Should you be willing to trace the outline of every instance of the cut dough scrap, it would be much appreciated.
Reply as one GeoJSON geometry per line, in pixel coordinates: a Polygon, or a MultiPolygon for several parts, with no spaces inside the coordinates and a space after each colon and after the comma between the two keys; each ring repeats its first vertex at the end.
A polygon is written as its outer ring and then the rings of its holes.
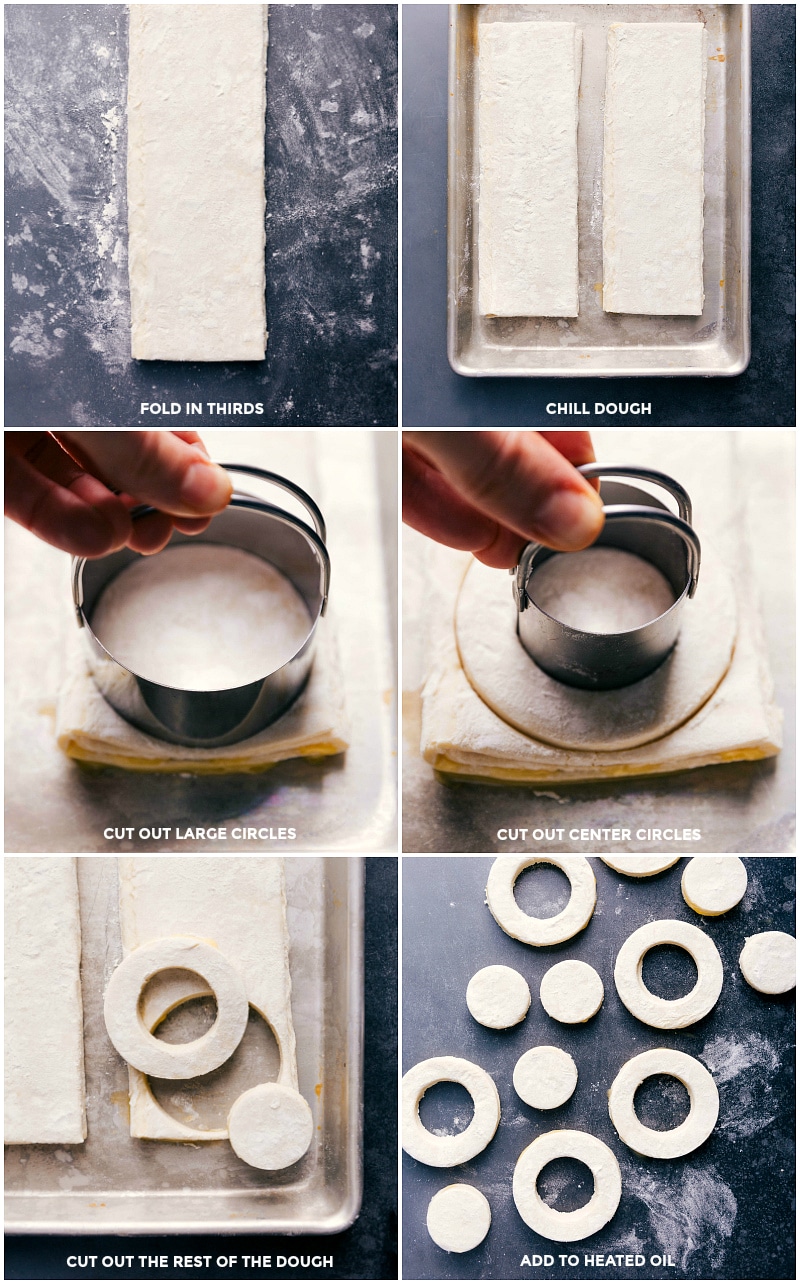
{"type": "Polygon", "coordinates": [[[266,346],[264,138],[265,134],[267,6],[258,4],[137,4],[130,6],[128,92],[128,216],[133,358],[184,361],[263,361],[266,346]]]}
{"type": "Polygon", "coordinates": [[[600,857],[603,862],[616,871],[631,877],[649,877],[665,870],[676,864],[682,858],[678,856],[672,856],[648,857],[600,857]]]}
{"type": "Polygon", "coordinates": [[[525,1103],[539,1110],[554,1109],[565,1103],[574,1092],[578,1079],[577,1067],[571,1056],[563,1050],[552,1046],[542,1045],[531,1049],[522,1055],[516,1063],[513,1073],[513,1082],[516,1092],[525,1103]]]}
{"type": "Polygon", "coordinates": [[[540,997],[543,1007],[550,1017],[563,1023],[572,1024],[585,1023],[599,1011],[604,999],[604,987],[599,974],[588,964],[579,960],[564,960],[550,968],[545,974],[540,984],[540,997]]]}
{"type": "Polygon", "coordinates": [[[593,691],[570,686],[545,673],[526,652],[517,634],[517,613],[506,574],[473,560],[462,583],[456,610],[456,638],[463,670],[478,695],[500,718],[526,735],[562,749],[605,752],[621,751],[658,741],[692,717],[716,690],[729,668],[737,633],[735,590],[728,574],[715,553],[706,544],[700,586],[694,600],[684,602],[680,634],[673,651],[655,671],[634,684],[613,690],[593,691]]]}
{"type": "Polygon", "coordinates": [[[251,1166],[266,1171],[280,1170],[295,1164],[309,1149],[313,1135],[314,1123],[310,1107],[298,1091],[279,1083],[264,1083],[256,1086],[245,1092],[235,1101],[228,1115],[228,1132],[232,1148],[239,1158],[251,1166]]]}
{"type": "Polygon", "coordinates": [[[487,1199],[477,1188],[465,1183],[457,1183],[436,1191],[428,1206],[426,1222],[429,1235],[436,1245],[446,1251],[459,1253],[471,1251],[485,1239],[491,1224],[491,1209],[487,1199]]]}
{"type": "Polygon", "coordinates": [[[466,996],[467,1006],[473,1018],[481,1024],[490,1028],[503,1029],[516,1025],[526,1017],[531,1001],[530,989],[524,977],[514,969],[503,965],[492,965],[482,969],[473,975],[467,987],[466,996]]]}
{"type": "MultiPolygon", "coordinates": [[[[120,857],[118,863],[120,882],[120,920],[124,955],[141,945],[164,936],[189,935],[211,942],[242,977],[248,1002],[270,1026],[282,1055],[277,1082],[294,1090],[298,1087],[295,1039],[292,1015],[283,862],[281,857],[228,857],[210,860],[202,857],[120,857]]],[[[151,1093],[145,1075],[129,1067],[131,1136],[165,1140],[215,1140],[227,1137],[225,1129],[204,1131],[181,1124],[160,1107],[151,1093]]],[[[151,1031],[180,1001],[212,993],[206,986],[166,976],[149,984],[142,1014],[143,1024],[151,1031]]]]}
{"type": "Polygon", "coordinates": [[[765,994],[784,994],[796,986],[796,939],[787,933],[772,931],[758,934],[747,938],[739,960],[740,968],[745,979],[751,987],[765,994]]]}
{"type": "Polygon", "coordinates": [[[705,1142],[715,1127],[719,1110],[719,1095],[714,1079],[702,1063],[689,1055],[673,1049],[658,1048],[649,1050],[632,1058],[622,1066],[608,1093],[610,1117],[622,1141],[633,1150],[642,1155],[659,1159],[674,1159],[689,1154],[705,1142]],[[645,1079],[654,1075],[667,1075],[676,1078],[686,1087],[690,1101],[690,1112],[682,1124],[667,1130],[651,1129],[642,1124],[635,1113],[634,1100],[636,1090],[645,1079]]]}
{"type": "Polygon", "coordinates": [[[335,636],[331,629],[331,619],[320,620],[314,665],[306,688],[282,717],[256,735],[237,744],[213,749],[199,749],[169,744],[135,728],[112,709],[99,692],[91,676],[77,629],[71,635],[65,675],[59,692],[56,716],[56,736],[60,749],[70,757],[99,765],[109,765],[137,771],[184,772],[215,774],[258,771],[282,761],[297,757],[320,758],[344,752],[348,746],[349,731],[344,705],[343,682],[335,636]]]}
{"type": "Polygon", "coordinates": [[[742,860],[737,857],[723,857],[707,856],[691,858],[684,870],[681,885],[682,893],[687,904],[698,913],[705,916],[718,916],[727,912],[740,902],[747,889],[747,870],[742,860]]]}
{"type": "Polygon", "coordinates": [[[5,1051],[4,1138],[6,1144],[80,1144],[87,1134],[84,1070],[83,1018],[80,974],[81,932],[75,857],[30,857],[4,859],[5,933],[5,994],[4,1013],[5,1051]]]}
{"type": "Polygon", "coordinates": [[[642,23],[616,23],[609,26],[604,128],[603,197],[603,306],[605,311],[651,315],[701,315],[704,301],[703,256],[704,143],[707,36],[702,23],[642,23]]]}
{"type": "Polygon", "coordinates": [[[442,1055],[419,1062],[403,1075],[401,1111],[403,1149],[417,1161],[435,1167],[449,1167],[464,1163],[483,1151],[492,1139],[498,1127],[501,1112],[499,1095],[492,1077],[479,1066],[463,1058],[442,1055]],[[426,1091],[439,1082],[456,1082],[466,1088],[473,1100],[474,1109],[473,1118],[465,1130],[454,1135],[436,1135],[425,1128],[419,1116],[419,1104],[426,1091]]]}
{"type": "Polygon", "coordinates": [[[485,22],[479,24],[478,80],[480,96],[478,114],[480,185],[478,208],[478,289],[480,314],[491,316],[535,316],[574,317],[578,315],[578,172],[577,133],[582,34],[573,22],[485,22]]]}
{"type": "MultiPolygon", "coordinates": [[[[445,598],[435,635],[435,648],[431,651],[429,673],[422,692],[421,750],[425,759],[441,772],[459,776],[521,782],[563,782],[665,773],[732,761],[757,760],[780,752],[782,715],[774,701],[773,687],[757,604],[749,594],[739,601],[737,641],[731,664],[722,682],[694,717],[659,739],[636,748],[607,751],[562,749],[522,733],[501,718],[475,693],[461,666],[451,611],[445,598]]],[[[451,585],[458,583],[472,558],[437,549],[431,556],[430,583],[435,584],[432,573],[448,578],[451,585]]],[[[705,639],[714,642],[713,625],[705,639]]]]}
{"type": "Polygon", "coordinates": [[[574,1242],[594,1234],[612,1219],[620,1202],[622,1187],[619,1165],[613,1151],[595,1136],[576,1130],[557,1130],[538,1136],[521,1154],[514,1169],[513,1182],[513,1198],[522,1220],[540,1236],[560,1242],[574,1242]],[[587,1204],[573,1212],[562,1212],[548,1206],[538,1193],[536,1182],[542,1169],[553,1160],[569,1156],[587,1165],[594,1177],[594,1194],[587,1204]]]}
{"type": "Polygon", "coordinates": [[[185,690],[220,691],[256,682],[279,669],[296,655],[310,634],[312,623],[306,604],[292,583],[270,563],[237,547],[199,542],[172,546],[155,555],[137,559],[121,571],[104,589],[90,618],[91,629],[108,652],[125,667],[149,681],[185,690]]]}

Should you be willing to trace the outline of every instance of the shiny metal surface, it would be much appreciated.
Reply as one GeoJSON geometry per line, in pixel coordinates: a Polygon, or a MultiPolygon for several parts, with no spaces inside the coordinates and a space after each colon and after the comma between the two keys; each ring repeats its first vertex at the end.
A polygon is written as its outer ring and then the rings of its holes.
{"type": "Polygon", "coordinates": [[[472,376],[736,375],[746,368],[750,354],[750,16],[747,4],[580,4],[523,4],[455,5],[450,6],[448,185],[448,357],[456,373],[472,376]],[[584,32],[578,139],[579,177],[579,316],[575,318],[486,318],[477,312],[476,270],[479,181],[477,138],[478,87],[476,71],[479,28],[483,21],[574,21],[584,32]],[[623,21],[704,21],[709,41],[705,134],[704,272],[705,306],[701,317],[652,317],[602,312],[602,174],[606,39],[609,24],[623,21]]]}
{"type": "MultiPolygon", "coordinates": [[[[281,716],[303,690],[312,666],[317,622],[326,610],[330,580],[330,561],[325,544],[325,524],[318,506],[301,488],[278,474],[250,466],[224,465],[231,472],[241,472],[277,486],[293,495],[311,515],[315,529],[286,511],[248,494],[234,493],[227,509],[215,516],[201,537],[191,537],[174,530],[168,546],[205,543],[237,547],[262,558],[286,576],[302,596],[309,614],[309,633],[297,653],[277,670],[243,686],[217,691],[182,690],[156,683],[124,666],[106,650],[92,629],[93,610],[110,581],[141,556],[127,548],[98,559],[74,558],[72,565],[72,595],[79,625],[84,631],[94,679],[103,696],[127,720],[146,732],[171,743],[206,748],[233,744],[253,735],[281,716]]],[[[142,507],[139,516],[153,510],[142,507]]]]}
{"type": "Polygon", "coordinates": [[[655,670],[667,657],[678,639],[684,601],[694,596],[700,568],[700,541],[691,526],[691,502],[685,489],[661,472],[648,468],[592,464],[577,469],[586,477],[602,478],[600,492],[607,520],[594,546],[618,547],[643,558],[658,568],[672,586],[675,599],[667,611],[640,627],[616,634],[594,634],[571,628],[542,610],[528,591],[529,579],[536,569],[556,554],[534,541],[525,546],[514,574],[513,594],[517,607],[517,633],[527,653],[550,675],[570,685],[595,690],[615,689],[634,683],[655,670]],[[607,479],[621,475],[645,479],[669,491],[679,503],[680,517],[672,513],[654,495],[636,487],[607,479]]]}
{"type": "MultiPolygon", "coordinates": [[[[363,859],[346,857],[288,857],[286,873],[293,1017],[297,1039],[299,1088],[314,1112],[315,1138],[307,1155],[290,1170],[270,1174],[239,1162],[226,1140],[192,1145],[136,1140],[129,1136],[127,1116],[128,1069],[108,1041],[102,1014],[102,995],[120,954],[116,862],[113,858],[85,857],[78,861],[82,936],[82,976],[86,1059],[88,1135],[82,1146],[7,1146],[5,1165],[6,1230],[19,1233],[336,1233],[352,1223],[361,1201],[361,1145],[363,997],[363,859]]],[[[193,1080],[173,1085],[160,1104],[175,1113],[197,1111],[193,1126],[216,1126],[239,1091],[269,1074],[274,1055],[253,1017],[231,1067],[204,1076],[200,1089],[193,1080]]]]}

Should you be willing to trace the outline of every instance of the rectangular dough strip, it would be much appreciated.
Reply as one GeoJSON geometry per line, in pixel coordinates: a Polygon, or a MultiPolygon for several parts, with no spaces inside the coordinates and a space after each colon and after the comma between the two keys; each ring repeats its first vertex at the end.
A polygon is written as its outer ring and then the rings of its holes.
{"type": "Polygon", "coordinates": [[[85,1098],[83,1020],[80,972],[81,933],[75,857],[6,857],[4,864],[5,926],[5,1069],[4,1134],[5,1144],[75,1144],[84,1142],[87,1131],[85,1098]]]}
{"type": "MultiPolygon", "coordinates": [[[[219,949],[243,977],[249,1003],[262,1014],[271,1026],[281,1052],[280,1083],[298,1089],[295,1037],[291,1011],[291,987],[283,857],[123,857],[119,859],[120,923],[124,956],[148,941],[168,936],[189,935],[204,939],[219,949]]],[[[147,1076],[129,1066],[131,1136],[164,1140],[215,1140],[227,1137],[226,1129],[203,1131],[186,1126],[171,1117],[158,1105],[149,1088],[147,1076]]],[[[150,983],[142,1015],[145,1025],[152,1029],[163,1015],[185,999],[210,995],[208,987],[166,974],[150,983]]]]}
{"type": "Polygon", "coordinates": [[[648,315],[701,315],[703,308],[703,227],[705,94],[707,68],[705,27],[700,23],[618,23],[609,27],[604,134],[603,193],[603,303],[604,311],[648,315]]]}
{"type": "Polygon", "coordinates": [[[135,4],[130,6],[128,104],[128,216],[133,358],[149,360],[200,361],[261,361],[266,350],[264,141],[265,135],[267,6],[258,4],[135,4]]]}
{"type": "Polygon", "coordinates": [[[574,23],[489,22],[479,25],[479,127],[480,189],[478,207],[478,271],[479,313],[488,316],[576,317],[578,313],[578,171],[577,134],[582,35],[574,23]]]}

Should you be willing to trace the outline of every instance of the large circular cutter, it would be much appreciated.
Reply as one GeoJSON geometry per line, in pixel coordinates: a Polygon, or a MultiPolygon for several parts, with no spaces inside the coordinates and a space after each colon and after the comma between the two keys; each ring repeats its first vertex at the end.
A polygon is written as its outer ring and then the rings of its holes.
{"type": "Polygon", "coordinates": [[[407,1153],[419,1162],[436,1167],[450,1167],[466,1162],[484,1150],[497,1130],[500,1118],[500,1100],[494,1081],[485,1070],[463,1058],[445,1056],[428,1059],[418,1063],[407,1072],[402,1081],[402,1144],[407,1153]],[[438,1082],[453,1082],[461,1084],[473,1099],[474,1111],[473,1118],[465,1130],[455,1135],[437,1136],[425,1128],[419,1116],[419,1103],[427,1090],[438,1082]]]}
{"type": "Polygon", "coordinates": [[[625,941],[618,954],[614,971],[615,984],[621,1001],[632,1014],[646,1024],[659,1029],[678,1029],[694,1024],[710,1012],[719,997],[723,982],[723,968],[719,954],[712,940],[696,926],[678,920],[660,920],[640,927],[625,941]],[[642,970],[644,956],[651,948],[664,944],[674,944],[686,950],[693,957],[698,973],[697,981],[690,993],[676,1000],[667,1000],[652,994],[643,983],[642,970]]]}
{"type": "Polygon", "coordinates": [[[536,1233],[555,1241],[570,1242],[581,1240],[597,1232],[612,1219],[620,1202],[622,1187],[619,1165],[611,1149],[594,1136],[578,1130],[558,1130],[538,1136],[521,1154],[515,1168],[513,1178],[513,1197],[521,1218],[536,1233]],[[572,1212],[562,1212],[552,1208],[543,1201],[538,1192],[536,1183],[541,1170],[552,1160],[569,1156],[590,1167],[594,1180],[594,1194],[585,1206],[572,1212]]]}
{"type": "Polygon", "coordinates": [[[490,870],[486,890],[487,904],[498,925],[510,936],[532,946],[547,946],[557,944],[572,938],[587,925],[592,915],[596,901],[596,884],[593,871],[585,857],[512,857],[497,857],[490,870]],[[557,915],[544,919],[535,918],[525,913],[517,904],[514,894],[514,886],[519,875],[527,868],[538,864],[551,864],[562,870],[570,880],[571,895],[567,906],[557,915]]]}
{"type": "Polygon", "coordinates": [[[209,1073],[223,1064],[238,1046],[247,1024],[249,1009],[243,980],[221,952],[208,943],[188,936],[178,936],[152,940],[132,951],[115,970],[107,987],[104,1003],[104,1016],[109,1038],[122,1057],[142,1073],[168,1080],[191,1078],[209,1073]],[[217,1005],[217,1016],[213,1026],[198,1039],[182,1044],[170,1044],[158,1039],[147,1028],[140,1012],[140,995],[147,982],[160,971],[177,968],[200,974],[214,994],[217,1005]]]}
{"type": "Polygon", "coordinates": [[[695,1058],[676,1050],[660,1048],[650,1050],[631,1059],[622,1066],[609,1091],[609,1113],[620,1139],[639,1155],[661,1159],[674,1159],[689,1154],[703,1144],[714,1129],[719,1111],[719,1099],[717,1087],[709,1071],[695,1058]],[[677,1127],[665,1131],[650,1129],[641,1123],[634,1110],[634,1094],[645,1078],[660,1074],[677,1078],[686,1087],[690,1100],[690,1110],[686,1119],[677,1127]]]}

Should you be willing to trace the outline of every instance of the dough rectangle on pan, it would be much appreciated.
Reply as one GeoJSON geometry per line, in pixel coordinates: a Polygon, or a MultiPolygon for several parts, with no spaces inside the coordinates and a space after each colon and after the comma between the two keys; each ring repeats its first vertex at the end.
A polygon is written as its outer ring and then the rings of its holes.
{"type": "MultiPolygon", "coordinates": [[[[197,936],[215,946],[242,976],[250,1005],[269,1023],[282,1053],[279,1083],[298,1088],[295,1037],[292,1016],[283,857],[119,857],[120,923],[124,955],[156,938],[179,935],[197,936]]],[[[185,1141],[187,1129],[162,1111],[150,1093],[146,1076],[129,1066],[131,1136],[185,1141]]],[[[166,974],[150,981],[142,1017],[149,1029],[157,1025],[161,1017],[188,998],[210,993],[202,982],[193,986],[185,979],[166,974]]],[[[227,1136],[224,1129],[208,1134],[209,1140],[227,1136]]],[[[190,1135],[199,1141],[203,1135],[193,1128],[190,1135]]]]}
{"type": "Polygon", "coordinates": [[[5,899],[5,1086],[4,1131],[6,1144],[82,1144],[86,1136],[83,1024],[80,972],[81,934],[75,857],[6,858],[4,865],[5,899]]]}
{"type": "Polygon", "coordinates": [[[574,317],[578,315],[578,179],[577,132],[582,35],[574,23],[490,22],[480,25],[478,122],[480,169],[478,232],[478,285],[480,314],[491,316],[535,316],[574,317]]]}
{"type": "Polygon", "coordinates": [[[266,4],[135,4],[130,6],[128,104],[128,216],[133,358],[141,359],[208,361],[263,360],[266,348],[264,139],[265,135],[267,10],[266,4]]]}
{"type": "Polygon", "coordinates": [[[650,315],[701,315],[704,301],[703,267],[704,136],[707,65],[705,27],[700,23],[621,23],[611,25],[608,35],[603,168],[603,304],[604,311],[650,315]]]}

